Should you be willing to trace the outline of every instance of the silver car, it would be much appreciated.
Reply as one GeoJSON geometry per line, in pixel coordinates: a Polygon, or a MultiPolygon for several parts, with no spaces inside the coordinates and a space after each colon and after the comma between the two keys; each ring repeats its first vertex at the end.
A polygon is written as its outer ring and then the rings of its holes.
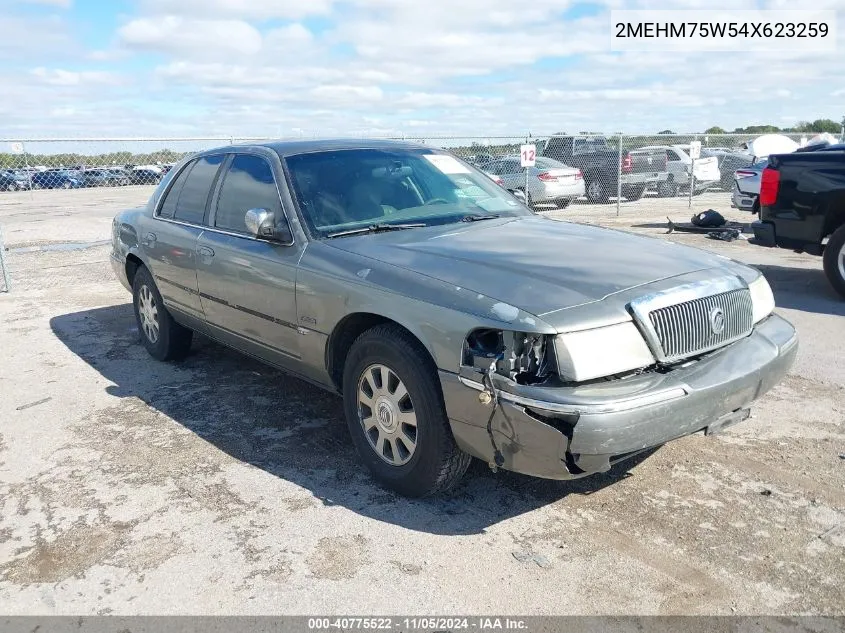
{"type": "Polygon", "coordinates": [[[474,456],[492,466],[546,478],[569,479],[609,470],[614,463],[670,440],[701,431],[712,433],[748,417],[750,404],[776,384],[792,365],[799,344],[793,326],[775,313],[772,291],[761,272],[724,257],[658,239],[537,216],[484,174],[446,152],[412,142],[344,140],[235,145],[205,151],[186,159],[167,174],[144,207],[119,213],[113,220],[111,262],[118,279],[131,292],[140,340],[155,360],[175,360],[188,355],[194,331],[342,396],[350,443],[377,480],[402,493],[419,497],[454,487],[474,456]]]}
{"type": "Polygon", "coordinates": [[[734,176],[734,185],[732,191],[731,202],[731,206],[740,210],[758,213],[760,209],[759,204],[759,198],[762,172],[768,163],[768,159],[764,159],[753,164],[753,165],[736,170],[734,176]]]}
{"type": "Polygon", "coordinates": [[[535,167],[523,168],[518,157],[510,157],[485,164],[485,171],[502,178],[504,187],[512,192],[526,192],[526,168],[528,172],[527,193],[527,201],[529,205],[540,204],[553,204],[560,208],[565,208],[574,200],[585,195],[584,179],[580,169],[574,168],[549,158],[537,157],[535,167]]]}

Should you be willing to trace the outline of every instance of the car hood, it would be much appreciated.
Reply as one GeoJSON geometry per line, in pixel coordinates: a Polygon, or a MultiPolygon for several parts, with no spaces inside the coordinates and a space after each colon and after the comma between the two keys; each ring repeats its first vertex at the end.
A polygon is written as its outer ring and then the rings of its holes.
{"type": "Polygon", "coordinates": [[[451,225],[338,238],[325,242],[333,247],[416,272],[451,285],[483,294],[542,318],[547,313],[598,301],[619,292],[653,282],[710,268],[724,267],[727,260],[700,250],[653,238],[634,235],[620,231],[538,217],[491,220],[463,225],[451,225]]]}

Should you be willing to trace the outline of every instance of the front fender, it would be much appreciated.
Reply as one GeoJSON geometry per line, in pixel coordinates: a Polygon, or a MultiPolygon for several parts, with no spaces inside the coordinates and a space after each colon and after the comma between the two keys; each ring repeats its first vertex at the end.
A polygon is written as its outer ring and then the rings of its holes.
{"type": "Polygon", "coordinates": [[[300,263],[296,287],[298,319],[301,325],[330,336],[339,322],[350,314],[359,313],[375,314],[400,324],[417,337],[429,352],[440,370],[457,372],[460,365],[464,339],[472,329],[487,328],[554,334],[554,328],[534,315],[472,290],[449,284],[413,271],[395,267],[355,254],[315,243],[310,245],[300,263]]]}

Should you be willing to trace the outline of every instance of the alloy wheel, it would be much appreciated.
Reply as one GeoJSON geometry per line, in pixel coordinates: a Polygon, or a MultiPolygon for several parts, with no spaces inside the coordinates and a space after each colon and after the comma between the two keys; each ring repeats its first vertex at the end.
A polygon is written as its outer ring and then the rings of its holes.
{"type": "Polygon", "coordinates": [[[401,466],[409,462],[415,453],[417,442],[417,419],[412,401],[405,385],[393,370],[383,364],[374,364],[366,368],[359,378],[357,394],[359,418],[370,446],[383,461],[394,466],[401,466]]]}
{"type": "Polygon", "coordinates": [[[138,310],[144,334],[151,343],[156,344],[159,338],[159,332],[158,309],[155,298],[148,286],[144,285],[140,287],[138,302],[138,310]]]}

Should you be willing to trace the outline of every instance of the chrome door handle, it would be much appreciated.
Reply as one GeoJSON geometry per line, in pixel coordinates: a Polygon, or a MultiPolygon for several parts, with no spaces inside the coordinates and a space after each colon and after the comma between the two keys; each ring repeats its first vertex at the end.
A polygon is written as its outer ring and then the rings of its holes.
{"type": "Polygon", "coordinates": [[[212,257],[214,256],[214,252],[211,248],[204,246],[199,246],[197,249],[198,254],[199,254],[206,257],[212,257]]]}

